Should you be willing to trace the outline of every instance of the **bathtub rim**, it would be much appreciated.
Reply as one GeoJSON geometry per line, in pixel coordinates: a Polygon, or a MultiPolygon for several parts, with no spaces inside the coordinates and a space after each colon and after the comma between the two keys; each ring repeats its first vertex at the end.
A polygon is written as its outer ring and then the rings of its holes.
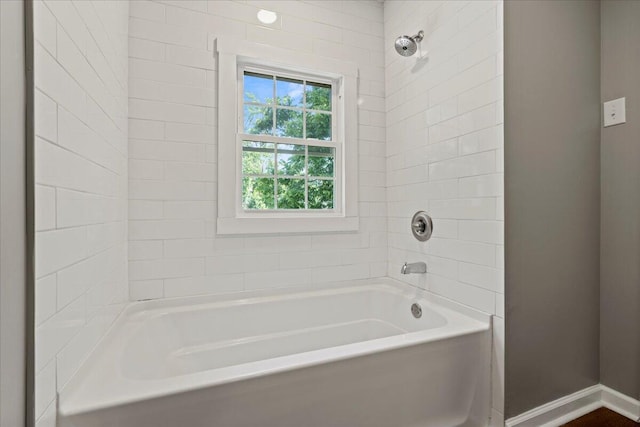
{"type": "Polygon", "coordinates": [[[454,311],[481,322],[490,322],[491,315],[474,308],[433,293],[428,290],[411,285],[389,277],[378,278],[338,281],[314,285],[295,285],[283,287],[236,291],[186,296],[181,296],[135,301],[129,302],[119,315],[113,325],[125,317],[132,317],[149,310],[155,310],[165,307],[175,308],[179,306],[189,307],[204,306],[225,301],[246,300],[258,298],[283,297],[288,298],[296,294],[332,291],[342,291],[350,288],[377,285],[384,285],[388,289],[392,289],[399,293],[405,294],[413,292],[419,293],[420,298],[438,306],[454,311]]]}
{"type": "Polygon", "coordinates": [[[168,396],[179,393],[185,393],[266,376],[340,361],[387,351],[491,331],[491,315],[434,294],[426,290],[389,278],[342,281],[319,285],[315,287],[303,286],[170,298],[129,303],[113,323],[106,334],[93,349],[59,395],[58,412],[63,418],[168,396]],[[174,377],[140,380],[130,379],[117,372],[119,381],[125,382],[126,394],[116,393],[117,388],[95,400],[88,399],[82,390],[77,390],[82,384],[81,376],[91,370],[95,360],[94,353],[102,348],[113,351],[113,345],[121,346],[128,336],[115,333],[125,324],[144,320],[148,312],[166,308],[182,307],[186,310],[195,306],[206,306],[215,302],[267,297],[276,298],[301,293],[329,292],[354,290],[368,287],[381,287],[402,294],[404,297],[428,303],[429,307],[447,319],[445,326],[376,339],[298,353],[174,377]],[[145,384],[147,390],[131,392],[126,385],[134,386],[141,383],[145,384]]]}

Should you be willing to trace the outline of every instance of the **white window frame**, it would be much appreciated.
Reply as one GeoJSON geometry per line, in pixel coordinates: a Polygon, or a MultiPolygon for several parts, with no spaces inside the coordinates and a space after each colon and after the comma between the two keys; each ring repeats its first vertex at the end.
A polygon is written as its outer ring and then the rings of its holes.
{"type": "MultiPolygon", "coordinates": [[[[358,70],[355,64],[255,43],[219,37],[215,43],[218,60],[218,200],[217,234],[253,234],[330,232],[358,230],[358,143],[357,84],[358,70]],[[242,206],[242,141],[257,137],[242,133],[243,90],[241,77],[245,68],[255,71],[280,76],[300,77],[320,83],[330,82],[332,86],[332,144],[322,140],[286,138],[286,143],[336,147],[334,186],[334,210],[245,210],[242,206]]],[[[261,135],[259,141],[285,143],[281,138],[261,135]]]]}

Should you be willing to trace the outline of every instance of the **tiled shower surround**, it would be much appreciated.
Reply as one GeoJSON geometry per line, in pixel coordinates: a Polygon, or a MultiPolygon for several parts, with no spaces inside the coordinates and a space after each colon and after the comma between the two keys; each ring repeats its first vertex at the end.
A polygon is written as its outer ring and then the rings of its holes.
{"type": "Polygon", "coordinates": [[[118,1],[38,1],[34,1],[35,53],[35,128],[36,223],[35,366],[36,376],[35,413],[38,427],[55,426],[56,392],[62,389],[115,319],[127,300],[127,124],[128,94],[127,33],[128,4],[118,1]]]}
{"type": "Polygon", "coordinates": [[[499,425],[503,406],[504,292],[503,126],[502,1],[443,2],[385,1],[385,73],[387,152],[386,170],[389,260],[388,275],[494,315],[493,406],[496,410],[492,421],[499,425]],[[422,47],[425,59],[403,58],[393,50],[394,37],[404,34],[413,35],[420,30],[426,31],[422,47]],[[416,241],[409,232],[410,218],[416,210],[425,210],[432,216],[434,224],[433,238],[426,244],[416,241]],[[427,261],[428,275],[402,275],[399,270],[403,262],[427,261]]]}
{"type": "Polygon", "coordinates": [[[503,136],[502,121],[502,34],[498,15],[501,9],[496,2],[448,2],[440,7],[432,2],[391,2],[386,3],[385,15],[386,55],[387,184],[389,239],[389,275],[490,313],[498,314],[503,292],[503,184],[502,161],[503,136]],[[393,34],[426,29],[424,48],[429,53],[425,61],[408,60],[396,54],[392,44],[393,34]],[[418,243],[407,231],[412,213],[419,209],[426,210],[434,220],[434,237],[426,244],[418,243]],[[402,276],[398,267],[404,260],[425,259],[430,267],[427,276],[402,276]]]}
{"type": "Polygon", "coordinates": [[[55,391],[63,386],[118,313],[127,294],[130,301],[318,283],[389,276],[495,315],[493,421],[498,425],[502,409],[503,251],[502,162],[502,2],[498,1],[130,1],[128,12],[121,1],[36,1],[36,43],[38,210],[38,335],[39,359],[37,403],[41,427],[52,425],[55,391]],[[217,190],[217,77],[214,44],[216,37],[229,37],[355,63],[359,69],[358,128],[358,150],[360,228],[358,232],[269,236],[221,236],[216,234],[217,190]],[[428,243],[419,243],[410,236],[409,219],[417,209],[429,212],[434,219],[435,234],[428,243]],[[392,48],[397,35],[412,35],[424,29],[423,59],[400,57],[392,48]],[[403,262],[427,261],[428,275],[399,275],[403,262]],[[260,8],[278,12],[278,21],[268,26],[259,23],[255,15],[260,8]],[[59,79],[74,90],[57,91],[50,83],[59,79]],[[51,328],[61,323],[72,326],[64,334],[51,328]],[[128,13],[128,54],[126,39],[128,13]]]}
{"type": "Polygon", "coordinates": [[[383,29],[383,7],[379,2],[298,2],[294,1],[250,2],[223,1],[163,2],[134,1],[131,5],[130,33],[129,234],[129,261],[130,294],[132,299],[158,298],[318,283],[385,276],[387,249],[385,187],[385,153],[383,29]],[[346,141],[359,144],[359,195],[360,231],[348,234],[298,235],[262,237],[216,236],[217,136],[216,62],[213,51],[215,38],[223,36],[276,46],[300,53],[308,53],[356,63],[360,71],[359,141],[346,141]],[[271,26],[260,25],[255,15],[262,8],[278,12],[278,20],[271,26]]]}

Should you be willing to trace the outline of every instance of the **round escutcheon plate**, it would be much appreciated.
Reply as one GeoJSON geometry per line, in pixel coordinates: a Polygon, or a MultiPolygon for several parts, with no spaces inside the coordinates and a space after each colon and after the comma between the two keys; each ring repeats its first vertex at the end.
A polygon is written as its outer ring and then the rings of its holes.
{"type": "Polygon", "coordinates": [[[426,212],[422,211],[418,211],[413,217],[411,221],[411,227],[412,233],[415,238],[420,241],[425,241],[429,240],[432,234],[433,230],[433,223],[431,218],[426,212]]]}

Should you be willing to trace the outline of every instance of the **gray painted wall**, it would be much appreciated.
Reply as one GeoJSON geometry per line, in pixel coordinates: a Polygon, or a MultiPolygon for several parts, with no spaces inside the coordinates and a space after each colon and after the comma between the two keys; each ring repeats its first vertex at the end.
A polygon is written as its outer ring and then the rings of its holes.
{"type": "Polygon", "coordinates": [[[26,238],[25,207],[25,123],[24,14],[22,1],[0,1],[0,103],[0,373],[0,426],[25,426],[25,366],[24,361],[25,345],[25,244],[26,238]]]}
{"type": "Polygon", "coordinates": [[[602,199],[601,220],[601,383],[640,400],[640,24],[640,1],[617,1],[610,0],[601,2],[601,92],[603,101],[626,97],[627,123],[601,129],[601,195],[602,199]]]}
{"type": "Polygon", "coordinates": [[[507,418],[599,382],[599,290],[600,156],[600,7],[599,1],[506,1],[505,6],[505,124],[506,296],[506,360],[505,373],[506,401],[505,414],[507,418]]]}

